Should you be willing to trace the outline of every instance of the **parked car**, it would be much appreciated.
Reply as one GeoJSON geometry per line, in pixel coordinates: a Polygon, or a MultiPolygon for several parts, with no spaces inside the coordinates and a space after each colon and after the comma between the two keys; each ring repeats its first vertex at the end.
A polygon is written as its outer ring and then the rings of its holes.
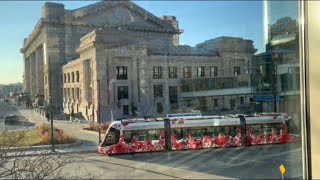
{"type": "Polygon", "coordinates": [[[19,116],[17,115],[9,115],[5,116],[4,120],[5,124],[14,124],[19,122],[19,116]]]}

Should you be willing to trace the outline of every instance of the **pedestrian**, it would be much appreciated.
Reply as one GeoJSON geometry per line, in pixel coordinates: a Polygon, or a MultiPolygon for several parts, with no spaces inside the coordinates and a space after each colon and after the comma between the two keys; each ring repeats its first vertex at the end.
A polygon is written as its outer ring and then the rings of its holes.
{"type": "Polygon", "coordinates": [[[46,117],[48,122],[49,122],[49,116],[50,118],[48,111],[46,111],[45,116],[46,117]]]}

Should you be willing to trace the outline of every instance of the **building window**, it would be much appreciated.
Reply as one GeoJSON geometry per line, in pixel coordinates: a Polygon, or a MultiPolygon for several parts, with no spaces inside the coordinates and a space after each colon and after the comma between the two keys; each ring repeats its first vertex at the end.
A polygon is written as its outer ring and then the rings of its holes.
{"type": "Polygon", "coordinates": [[[216,66],[211,66],[210,69],[210,76],[218,76],[218,67],[216,66]]]}
{"type": "Polygon", "coordinates": [[[79,102],[80,98],[80,88],[76,88],[76,98],[79,102]]]}
{"type": "Polygon", "coordinates": [[[117,68],[116,66],[117,74],[117,79],[119,79],[126,80],[127,78],[127,67],[123,66],[118,66],[117,68]]]}
{"type": "Polygon", "coordinates": [[[191,67],[184,67],[183,70],[183,77],[186,78],[191,78],[191,67]]]}
{"type": "Polygon", "coordinates": [[[123,105],[123,115],[129,115],[129,106],[127,105],[123,105]]]}
{"type": "Polygon", "coordinates": [[[234,69],[234,75],[240,75],[240,66],[235,66],[234,69]]]}
{"type": "Polygon", "coordinates": [[[46,85],[48,82],[48,76],[45,76],[44,79],[46,85]]]}
{"type": "Polygon", "coordinates": [[[163,86],[161,85],[154,85],[154,97],[163,97],[163,86]]]}
{"type": "Polygon", "coordinates": [[[218,107],[218,98],[214,98],[214,107],[218,107]]]}
{"type": "Polygon", "coordinates": [[[157,105],[157,112],[159,113],[163,113],[164,108],[163,107],[162,103],[160,102],[158,102],[157,105]]]}
{"type": "Polygon", "coordinates": [[[153,79],[161,79],[162,77],[162,67],[158,66],[159,67],[153,67],[153,79]]]}
{"type": "Polygon", "coordinates": [[[70,101],[71,98],[70,97],[70,88],[67,88],[67,97],[70,101]]]}
{"type": "Polygon", "coordinates": [[[79,82],[80,78],[80,76],[79,71],[76,71],[76,82],[79,82]]]}
{"type": "Polygon", "coordinates": [[[176,86],[169,86],[169,100],[171,108],[175,108],[178,102],[178,87],[176,86]]]}
{"type": "Polygon", "coordinates": [[[66,90],[67,92],[66,88],[63,88],[63,96],[65,101],[67,97],[66,96],[66,92],[67,94],[66,90]]]}
{"type": "Polygon", "coordinates": [[[203,66],[199,67],[197,67],[197,77],[205,77],[205,67],[203,66]]]}
{"type": "Polygon", "coordinates": [[[75,79],[74,72],[71,73],[72,81],[73,83],[75,79]]]}
{"type": "Polygon", "coordinates": [[[169,67],[169,78],[177,78],[177,67],[169,67]]]}
{"type": "Polygon", "coordinates": [[[128,86],[118,86],[118,100],[123,99],[128,99],[128,86]]]}
{"type": "Polygon", "coordinates": [[[185,101],[186,107],[192,107],[192,103],[193,105],[192,100],[189,99],[185,101]]]}
{"type": "Polygon", "coordinates": [[[75,97],[74,88],[71,89],[72,94],[72,98],[74,101],[75,97]]]}
{"type": "Polygon", "coordinates": [[[244,104],[244,97],[240,97],[240,104],[244,104]]]}
{"type": "Polygon", "coordinates": [[[182,86],[181,87],[182,92],[187,92],[191,91],[192,88],[189,87],[191,86],[187,84],[182,86]]]}
{"type": "Polygon", "coordinates": [[[68,81],[66,82],[70,83],[70,73],[67,74],[68,81]]]}

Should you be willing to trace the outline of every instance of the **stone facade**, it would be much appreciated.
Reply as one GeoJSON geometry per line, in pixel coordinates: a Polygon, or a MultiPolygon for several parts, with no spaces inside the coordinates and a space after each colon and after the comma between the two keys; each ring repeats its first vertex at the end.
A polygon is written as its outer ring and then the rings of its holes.
{"type": "Polygon", "coordinates": [[[218,38],[211,41],[221,40],[221,44],[212,45],[211,42],[205,42],[195,47],[185,46],[159,45],[159,39],[137,39],[134,31],[119,29],[104,29],[91,32],[82,38],[79,49],[80,58],[70,62],[63,67],[64,79],[64,113],[71,113],[72,109],[76,113],[81,112],[86,119],[96,121],[99,117],[99,111],[101,121],[107,121],[124,118],[154,116],[163,116],[168,113],[189,112],[198,108],[204,113],[217,113],[223,108],[238,110],[248,102],[252,94],[250,79],[250,74],[253,55],[255,51],[252,45],[252,41],[239,38],[227,37],[218,38]],[[231,85],[199,88],[198,83],[209,82],[220,81],[231,85]],[[228,50],[240,45],[243,49],[238,49],[231,52],[228,50]],[[80,74],[78,81],[74,79],[72,74],[80,74]],[[190,66],[190,77],[186,71],[190,66]],[[235,67],[239,67],[239,72],[235,73],[235,67]],[[228,47],[219,47],[226,44],[228,47]],[[196,87],[187,89],[184,87],[196,87]],[[247,82],[241,84],[242,80],[247,82]]]}
{"type": "Polygon", "coordinates": [[[52,104],[57,109],[62,109],[62,90],[63,86],[62,79],[62,66],[72,60],[80,56],[76,51],[80,44],[80,38],[87,34],[95,29],[104,28],[116,28],[129,29],[135,32],[137,36],[153,39],[159,36],[158,40],[167,45],[178,45],[179,39],[179,34],[183,31],[179,30],[178,22],[171,16],[164,16],[161,18],[155,16],[130,1],[102,1],[85,7],[73,10],[69,10],[65,9],[63,4],[48,2],[44,4],[43,9],[42,17],[37,24],[35,28],[28,38],[24,40],[23,48],[21,50],[24,56],[24,92],[29,93],[32,100],[34,100],[36,95],[40,94],[44,95],[45,101],[52,104]]]}

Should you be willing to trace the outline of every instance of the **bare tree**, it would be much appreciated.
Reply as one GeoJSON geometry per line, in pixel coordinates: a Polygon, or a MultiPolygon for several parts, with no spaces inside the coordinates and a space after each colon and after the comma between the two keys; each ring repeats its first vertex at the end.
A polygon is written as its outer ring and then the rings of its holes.
{"type": "Polygon", "coordinates": [[[53,154],[49,153],[50,151],[33,152],[32,155],[27,154],[26,147],[21,147],[17,148],[15,147],[18,143],[22,141],[26,135],[27,130],[23,131],[15,132],[10,132],[6,131],[0,132],[0,179],[94,179],[99,177],[95,171],[95,174],[83,170],[77,162],[77,154],[53,154]],[[75,169],[82,172],[82,174],[76,173],[72,173],[66,167],[71,164],[79,166],[75,169]],[[71,175],[76,174],[78,175],[71,175]]]}

